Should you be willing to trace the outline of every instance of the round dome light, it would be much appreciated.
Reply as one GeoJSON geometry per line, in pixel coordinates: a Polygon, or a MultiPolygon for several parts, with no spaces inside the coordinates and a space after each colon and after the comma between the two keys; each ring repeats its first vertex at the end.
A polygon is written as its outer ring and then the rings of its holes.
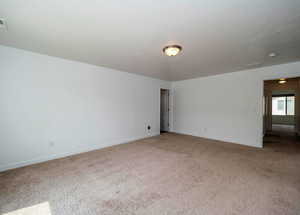
{"type": "Polygon", "coordinates": [[[277,56],[277,53],[273,52],[271,53],[269,53],[269,57],[272,57],[273,58],[277,56]]]}
{"type": "Polygon", "coordinates": [[[163,48],[163,52],[168,56],[175,56],[179,54],[179,53],[182,49],[182,47],[178,45],[169,45],[171,46],[167,46],[163,48]]]}

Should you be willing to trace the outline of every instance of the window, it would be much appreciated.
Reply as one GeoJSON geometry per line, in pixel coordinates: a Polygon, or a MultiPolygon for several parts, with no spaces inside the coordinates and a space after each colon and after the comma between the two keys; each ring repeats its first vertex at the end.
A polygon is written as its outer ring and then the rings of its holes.
{"type": "Polygon", "coordinates": [[[286,112],[287,110],[287,115],[295,115],[295,96],[288,96],[286,102],[287,100],[287,108],[286,112]]]}
{"type": "Polygon", "coordinates": [[[295,113],[294,108],[295,110],[295,96],[293,95],[290,95],[286,96],[273,96],[272,99],[272,115],[294,115],[295,113]]]}

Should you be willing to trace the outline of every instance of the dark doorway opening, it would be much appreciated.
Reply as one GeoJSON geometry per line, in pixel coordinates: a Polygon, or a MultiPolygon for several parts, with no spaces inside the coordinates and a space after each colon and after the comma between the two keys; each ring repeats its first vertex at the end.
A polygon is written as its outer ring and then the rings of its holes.
{"type": "Polygon", "coordinates": [[[160,131],[161,133],[165,132],[169,132],[169,114],[170,110],[169,103],[169,96],[170,94],[168,89],[161,89],[160,94],[160,131]]]}

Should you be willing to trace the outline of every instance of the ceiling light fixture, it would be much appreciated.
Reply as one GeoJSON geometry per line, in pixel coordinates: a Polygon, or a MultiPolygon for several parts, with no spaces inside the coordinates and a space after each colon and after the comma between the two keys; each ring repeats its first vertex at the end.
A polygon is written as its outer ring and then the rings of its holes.
{"type": "Polygon", "coordinates": [[[269,57],[276,57],[277,55],[277,54],[273,52],[269,54],[269,57]]]}
{"type": "Polygon", "coordinates": [[[282,78],[280,79],[279,79],[278,83],[281,84],[283,84],[287,82],[286,79],[282,78]]]}
{"type": "Polygon", "coordinates": [[[167,46],[163,48],[163,52],[168,56],[175,56],[179,54],[179,53],[182,49],[182,47],[178,45],[169,45],[171,46],[167,46]]]}

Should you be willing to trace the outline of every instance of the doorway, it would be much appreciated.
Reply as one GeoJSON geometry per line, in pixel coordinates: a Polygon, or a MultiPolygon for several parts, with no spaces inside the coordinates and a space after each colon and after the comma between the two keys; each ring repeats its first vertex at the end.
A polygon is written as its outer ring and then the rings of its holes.
{"type": "Polygon", "coordinates": [[[264,109],[263,113],[264,117],[263,123],[264,139],[264,147],[267,142],[267,145],[271,143],[286,143],[292,141],[292,140],[296,142],[298,138],[299,125],[300,103],[299,99],[300,91],[300,78],[288,78],[284,79],[281,79],[264,81],[264,109]]]}
{"type": "Polygon", "coordinates": [[[281,132],[288,133],[292,134],[295,133],[295,96],[294,91],[290,92],[291,93],[284,91],[279,94],[279,91],[276,95],[276,91],[274,91],[272,95],[272,131],[276,131],[281,132]]]}
{"type": "Polygon", "coordinates": [[[169,114],[170,110],[169,105],[169,97],[170,93],[168,89],[161,89],[160,92],[160,133],[169,132],[169,114]]]}

